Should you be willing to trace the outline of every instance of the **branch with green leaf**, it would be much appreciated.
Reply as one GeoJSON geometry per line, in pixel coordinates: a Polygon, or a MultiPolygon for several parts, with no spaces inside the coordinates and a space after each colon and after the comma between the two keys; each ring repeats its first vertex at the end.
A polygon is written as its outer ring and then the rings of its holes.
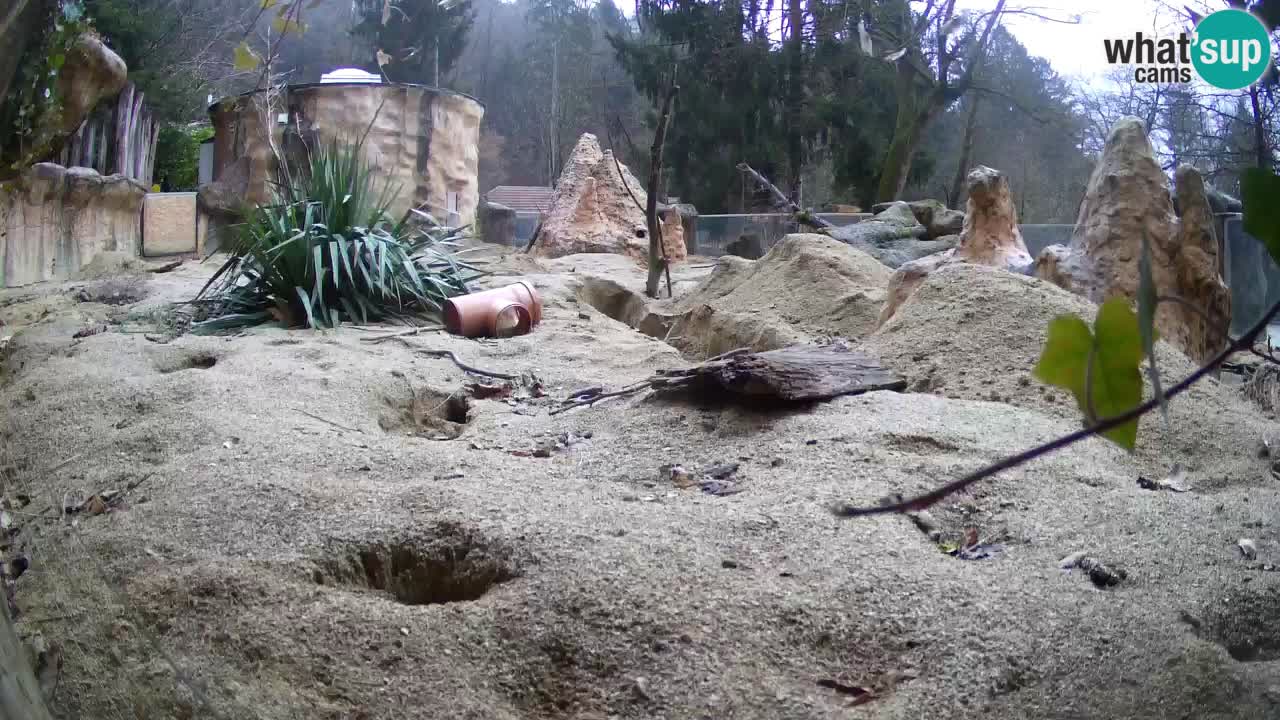
{"type": "MultiPolygon", "coordinates": [[[[1167,414],[1167,402],[1210,374],[1237,352],[1252,352],[1256,341],[1280,312],[1280,301],[1270,307],[1251,327],[1200,368],[1166,390],[1161,385],[1154,354],[1156,311],[1160,303],[1182,299],[1158,296],[1152,275],[1149,240],[1144,237],[1139,265],[1139,283],[1136,312],[1127,298],[1111,298],[1100,306],[1092,328],[1084,320],[1073,315],[1062,315],[1051,321],[1045,346],[1033,373],[1041,382],[1065,389],[1073,395],[1084,415],[1085,428],[992,464],[919,496],[875,506],[838,505],[831,510],[839,518],[920,511],[981,481],[1098,434],[1131,452],[1136,445],[1139,419],[1156,408],[1167,414]],[[1147,358],[1154,392],[1151,400],[1142,403],[1143,386],[1141,364],[1147,358]]],[[[1246,171],[1242,180],[1245,232],[1262,242],[1275,262],[1280,262],[1280,176],[1257,168],[1246,171]]]]}

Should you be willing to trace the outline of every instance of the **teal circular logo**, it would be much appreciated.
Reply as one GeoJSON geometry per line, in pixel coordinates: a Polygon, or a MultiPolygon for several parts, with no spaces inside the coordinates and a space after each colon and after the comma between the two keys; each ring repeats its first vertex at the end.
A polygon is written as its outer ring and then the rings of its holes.
{"type": "Polygon", "coordinates": [[[1215,12],[1203,18],[1197,26],[1192,55],[1193,66],[1207,83],[1224,90],[1240,90],[1258,82],[1266,71],[1271,60],[1271,44],[1266,28],[1258,18],[1244,10],[1228,9],[1215,12]]]}

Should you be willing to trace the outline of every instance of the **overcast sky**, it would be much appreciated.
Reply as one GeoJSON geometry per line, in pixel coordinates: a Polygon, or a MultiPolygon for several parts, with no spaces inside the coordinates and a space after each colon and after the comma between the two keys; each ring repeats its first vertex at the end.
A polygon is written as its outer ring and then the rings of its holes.
{"type": "MultiPolygon", "coordinates": [[[[1043,7],[1043,14],[1066,19],[1079,13],[1082,21],[1076,25],[1048,22],[1029,17],[1009,16],[1004,23],[1028,49],[1031,54],[1046,58],[1061,75],[1084,79],[1101,74],[1107,70],[1103,46],[1103,39],[1130,36],[1139,30],[1149,34],[1156,24],[1157,3],[1152,0],[1013,0],[1008,7],[1043,7]]],[[[958,6],[978,10],[990,10],[993,6],[992,0],[960,0],[958,6]]],[[[1165,13],[1162,26],[1168,28],[1169,16],[1165,13]]]]}

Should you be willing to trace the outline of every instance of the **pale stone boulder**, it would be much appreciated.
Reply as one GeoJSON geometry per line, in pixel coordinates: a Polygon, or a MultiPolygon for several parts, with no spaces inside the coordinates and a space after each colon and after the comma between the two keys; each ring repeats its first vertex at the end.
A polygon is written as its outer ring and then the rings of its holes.
{"type": "Polygon", "coordinates": [[[1208,360],[1225,346],[1231,311],[1230,294],[1218,273],[1218,247],[1213,228],[1213,215],[1201,176],[1192,166],[1181,166],[1176,172],[1177,203],[1183,217],[1175,216],[1168,180],[1155,157],[1142,120],[1126,117],[1113,128],[1099,163],[1091,177],[1070,246],[1048,246],[1037,260],[1034,274],[1099,304],[1116,295],[1136,299],[1139,283],[1139,265],[1144,234],[1150,243],[1153,279],[1159,296],[1178,296],[1200,311],[1175,302],[1160,303],[1155,325],[1161,336],[1197,362],[1208,360]]]}
{"type": "MultiPolygon", "coordinates": [[[[612,152],[603,150],[595,136],[588,133],[581,136],[565,165],[556,187],[556,192],[533,249],[534,255],[551,258],[580,253],[605,253],[624,254],[639,260],[647,259],[649,244],[644,210],[648,197],[642,185],[627,168],[615,159],[612,152]]],[[[687,254],[680,214],[678,208],[670,207],[659,214],[666,257],[673,262],[683,260],[687,254]]]]}
{"type": "Polygon", "coordinates": [[[900,266],[890,279],[887,300],[879,319],[879,325],[886,323],[930,273],[945,265],[961,262],[997,267],[1021,274],[1028,274],[1033,263],[1017,225],[1017,216],[1007,179],[999,171],[980,165],[967,175],[968,196],[967,209],[958,243],[954,249],[908,262],[900,266]]]}
{"type": "Polygon", "coordinates": [[[59,134],[64,136],[75,132],[100,100],[118,95],[127,82],[127,68],[125,62],[96,37],[88,33],[80,36],[67,54],[64,65],[58,78],[58,92],[62,105],[59,116],[59,134]]]}

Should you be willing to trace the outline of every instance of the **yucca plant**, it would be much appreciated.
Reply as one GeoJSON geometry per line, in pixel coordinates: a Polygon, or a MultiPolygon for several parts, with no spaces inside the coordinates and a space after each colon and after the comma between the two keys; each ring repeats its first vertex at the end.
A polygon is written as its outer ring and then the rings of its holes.
{"type": "Polygon", "coordinates": [[[364,322],[438,314],[447,298],[469,292],[468,283],[485,273],[456,258],[463,232],[436,224],[430,215],[416,211],[397,220],[388,213],[395,190],[388,182],[376,187],[373,168],[365,161],[359,144],[330,143],[312,150],[298,178],[284,177],[274,184],[273,201],[249,211],[243,222],[235,227],[237,242],[231,256],[202,289],[194,302],[205,307],[207,319],[193,325],[193,332],[211,332],[277,320],[289,326],[328,328],[347,322],[364,322]]]}

